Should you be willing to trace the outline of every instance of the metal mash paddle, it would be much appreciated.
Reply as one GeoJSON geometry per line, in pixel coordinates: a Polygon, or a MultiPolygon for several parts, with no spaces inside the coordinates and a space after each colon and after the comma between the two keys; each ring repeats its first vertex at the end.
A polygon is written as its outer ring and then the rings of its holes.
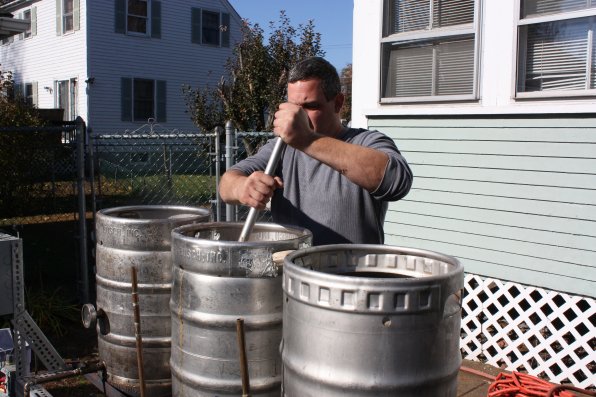
{"type": "MultiPolygon", "coordinates": [[[[264,173],[268,175],[272,176],[274,172],[282,152],[286,145],[284,141],[279,137],[278,137],[271,154],[264,173]]],[[[251,207],[248,215],[238,240],[240,242],[245,242],[250,234],[254,226],[258,212],[257,208],[251,207]]]]}

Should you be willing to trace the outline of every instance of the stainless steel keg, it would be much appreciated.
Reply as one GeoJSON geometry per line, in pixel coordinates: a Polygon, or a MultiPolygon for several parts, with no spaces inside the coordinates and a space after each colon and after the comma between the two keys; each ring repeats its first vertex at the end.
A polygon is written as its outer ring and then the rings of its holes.
{"type": "Polygon", "coordinates": [[[283,364],[283,395],[287,397],[356,397],[369,396],[430,397],[455,397],[457,390],[457,376],[461,361],[459,348],[461,309],[459,295],[463,285],[463,268],[455,258],[425,250],[373,245],[331,245],[310,248],[293,252],[285,258],[283,280],[284,299],[282,356],[283,364]]]}
{"type": "Polygon", "coordinates": [[[147,397],[171,395],[171,374],[169,366],[171,321],[169,311],[169,303],[172,283],[171,230],[185,224],[210,221],[210,213],[208,209],[178,206],[153,205],[120,207],[102,210],[97,213],[96,224],[96,274],[97,312],[88,304],[84,310],[86,325],[93,326],[93,320],[97,317],[99,358],[106,363],[109,383],[128,394],[140,395],[140,387],[136,351],[136,344],[131,293],[131,268],[135,266],[138,277],[138,290],[144,363],[144,377],[147,397]]]}
{"type": "Polygon", "coordinates": [[[277,252],[311,246],[312,236],[308,230],[273,224],[257,223],[247,241],[237,242],[244,224],[238,223],[213,223],[184,226],[172,231],[173,278],[172,297],[170,305],[172,321],[172,347],[171,362],[173,395],[178,396],[193,397],[198,396],[242,396],[242,382],[236,328],[236,319],[244,319],[246,350],[251,396],[279,396],[281,391],[281,360],[279,349],[282,333],[282,300],[281,271],[273,262],[272,255],[277,252]]]}

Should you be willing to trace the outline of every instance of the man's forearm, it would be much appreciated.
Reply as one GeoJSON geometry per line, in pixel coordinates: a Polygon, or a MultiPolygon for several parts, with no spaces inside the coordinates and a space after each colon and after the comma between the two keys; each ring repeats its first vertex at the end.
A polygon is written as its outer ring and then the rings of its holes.
{"type": "Polygon", "coordinates": [[[219,188],[219,195],[223,201],[229,204],[242,204],[239,200],[238,194],[236,188],[242,184],[243,180],[247,178],[245,174],[239,171],[233,170],[229,170],[225,172],[220,181],[219,188]]]}
{"type": "Polygon", "coordinates": [[[389,159],[388,155],[381,151],[374,149],[341,141],[334,138],[324,136],[320,136],[303,149],[304,153],[324,163],[346,176],[349,180],[370,192],[374,191],[380,184],[383,178],[389,159]]]}

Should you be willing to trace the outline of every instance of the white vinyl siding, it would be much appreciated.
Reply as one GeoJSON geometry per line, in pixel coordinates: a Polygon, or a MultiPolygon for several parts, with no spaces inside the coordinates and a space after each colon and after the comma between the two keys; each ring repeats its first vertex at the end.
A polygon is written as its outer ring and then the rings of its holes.
{"type": "Polygon", "coordinates": [[[381,98],[382,102],[395,102],[428,100],[475,99],[476,66],[476,26],[474,21],[476,4],[475,0],[385,0],[385,22],[384,37],[382,41],[382,67],[383,73],[381,98]]]}
{"type": "Polygon", "coordinates": [[[596,41],[594,37],[596,28],[596,2],[569,0],[535,0],[531,1],[522,1],[520,13],[519,42],[517,96],[521,98],[530,97],[530,98],[551,96],[596,95],[596,81],[594,69],[596,65],[596,41]]]}

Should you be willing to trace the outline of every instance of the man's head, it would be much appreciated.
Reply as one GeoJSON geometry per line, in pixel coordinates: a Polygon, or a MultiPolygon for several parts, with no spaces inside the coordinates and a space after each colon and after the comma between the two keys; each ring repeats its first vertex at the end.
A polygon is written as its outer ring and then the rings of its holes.
{"type": "Polygon", "coordinates": [[[335,98],[341,91],[340,78],[334,66],[324,59],[320,57],[310,57],[294,65],[289,72],[288,83],[294,83],[301,80],[319,79],[321,83],[321,87],[326,98],[329,101],[335,98]]]}
{"type": "Polygon", "coordinates": [[[338,74],[335,68],[327,61],[319,57],[312,57],[298,63],[290,70],[288,78],[288,101],[302,107],[307,114],[314,131],[325,135],[335,136],[341,132],[342,128],[339,113],[344,102],[344,97],[342,93],[338,74]]]}

